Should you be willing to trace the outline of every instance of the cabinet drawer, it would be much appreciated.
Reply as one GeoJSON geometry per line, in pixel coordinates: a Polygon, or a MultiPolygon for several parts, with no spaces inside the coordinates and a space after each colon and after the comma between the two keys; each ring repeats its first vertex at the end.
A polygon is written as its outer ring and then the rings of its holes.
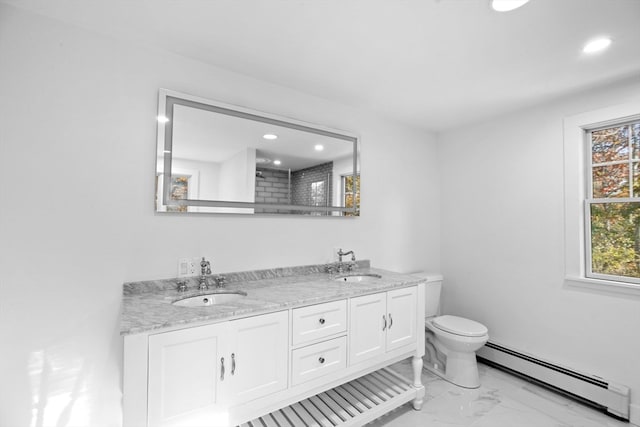
{"type": "Polygon", "coordinates": [[[293,386],[325,375],[346,368],[346,337],[341,337],[297,349],[292,351],[292,377],[291,382],[293,386]]]}
{"type": "Polygon", "coordinates": [[[337,301],[299,308],[293,310],[292,331],[293,335],[292,342],[294,346],[300,344],[323,338],[346,331],[347,313],[347,303],[345,299],[337,301]]]}

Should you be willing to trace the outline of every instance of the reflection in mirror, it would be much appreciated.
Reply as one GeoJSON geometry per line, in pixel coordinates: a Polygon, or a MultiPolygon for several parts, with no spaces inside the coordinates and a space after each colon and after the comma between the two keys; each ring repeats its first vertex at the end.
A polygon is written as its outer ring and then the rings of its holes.
{"type": "Polygon", "coordinates": [[[359,147],[357,137],[350,134],[302,122],[161,89],[159,102],[157,166],[156,171],[156,211],[161,212],[238,213],[247,214],[296,214],[326,216],[358,216],[360,203],[359,147]]]}

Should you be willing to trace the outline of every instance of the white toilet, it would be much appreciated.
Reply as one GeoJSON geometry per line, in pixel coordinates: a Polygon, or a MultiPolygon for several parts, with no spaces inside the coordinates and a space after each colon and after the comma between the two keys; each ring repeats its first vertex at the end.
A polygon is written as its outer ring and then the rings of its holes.
{"type": "Polygon", "coordinates": [[[421,273],[415,275],[425,279],[427,283],[425,289],[425,306],[426,350],[424,360],[424,368],[459,386],[467,388],[478,388],[480,385],[475,352],[483,346],[489,339],[488,330],[485,326],[475,321],[460,317],[447,315],[439,315],[440,299],[443,277],[438,275],[429,275],[421,273]]]}

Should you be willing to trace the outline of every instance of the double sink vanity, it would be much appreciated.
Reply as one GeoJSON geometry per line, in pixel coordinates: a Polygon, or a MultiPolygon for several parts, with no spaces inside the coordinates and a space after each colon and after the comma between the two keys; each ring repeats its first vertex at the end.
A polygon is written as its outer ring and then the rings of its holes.
{"type": "Polygon", "coordinates": [[[424,348],[424,281],[415,277],[372,268],[367,261],[359,261],[357,270],[344,274],[328,274],[324,264],[225,274],[225,286],[199,290],[197,277],[189,278],[179,292],[176,279],[127,283],[123,286],[123,308],[121,330],[124,340],[123,410],[125,427],[273,425],[286,426],[362,425],[409,401],[419,410],[425,393],[420,378],[424,348]],[[389,365],[409,357],[413,358],[413,378],[407,380],[390,369],[389,365]]]}

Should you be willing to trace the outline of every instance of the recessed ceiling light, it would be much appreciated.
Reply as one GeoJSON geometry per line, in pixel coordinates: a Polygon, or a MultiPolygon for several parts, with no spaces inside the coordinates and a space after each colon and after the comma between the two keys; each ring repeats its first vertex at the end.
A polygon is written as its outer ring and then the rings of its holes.
{"type": "Polygon", "coordinates": [[[274,160],[273,163],[275,165],[281,165],[281,161],[279,160],[274,160]]]}
{"type": "Polygon", "coordinates": [[[267,134],[263,135],[263,138],[267,140],[274,140],[278,138],[278,136],[274,134],[267,134]]]}
{"type": "Polygon", "coordinates": [[[600,38],[594,39],[585,44],[583,48],[583,52],[589,54],[596,53],[604,50],[609,47],[612,41],[609,37],[601,37],[600,38]]]}
{"type": "Polygon", "coordinates": [[[160,115],[157,117],[157,121],[161,123],[165,123],[169,121],[169,120],[166,116],[162,115],[160,115]]]}
{"type": "Polygon", "coordinates": [[[530,0],[491,0],[491,6],[495,11],[502,12],[510,11],[519,8],[525,4],[530,0]]]}
{"type": "Polygon", "coordinates": [[[322,151],[324,148],[324,146],[320,144],[316,144],[318,145],[314,145],[316,146],[314,147],[316,151],[322,151]]]}

